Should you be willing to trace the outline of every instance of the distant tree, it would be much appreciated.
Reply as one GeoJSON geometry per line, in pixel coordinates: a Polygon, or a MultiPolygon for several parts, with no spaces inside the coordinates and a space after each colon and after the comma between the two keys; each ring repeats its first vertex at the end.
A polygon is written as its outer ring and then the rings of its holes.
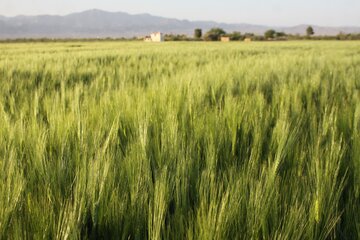
{"type": "Polygon", "coordinates": [[[256,36],[256,35],[250,38],[252,41],[264,41],[267,39],[263,36],[256,36]]]}
{"type": "Polygon", "coordinates": [[[286,33],[282,32],[276,32],[275,37],[286,37],[286,33]]]}
{"type": "Polygon", "coordinates": [[[306,30],[307,37],[308,35],[309,37],[315,34],[314,29],[313,30],[312,26],[309,26],[306,30]]]}
{"type": "Polygon", "coordinates": [[[234,41],[242,40],[243,38],[243,37],[240,32],[234,32],[230,34],[229,35],[230,39],[234,41]]]}
{"type": "Polygon", "coordinates": [[[338,40],[360,40],[360,34],[352,33],[353,34],[348,33],[348,34],[341,32],[336,36],[337,41],[338,40]]]}
{"type": "Polygon", "coordinates": [[[194,30],[194,38],[199,39],[202,37],[202,29],[198,29],[200,28],[194,30]]]}
{"type": "Polygon", "coordinates": [[[210,29],[204,36],[205,40],[210,41],[216,41],[220,40],[220,38],[221,36],[226,34],[226,33],[223,29],[219,28],[214,28],[210,29]]]}
{"type": "Polygon", "coordinates": [[[251,38],[255,36],[255,34],[253,33],[245,33],[244,36],[244,38],[251,38]]]}
{"type": "Polygon", "coordinates": [[[273,39],[275,37],[276,31],[272,29],[271,29],[267,31],[266,31],[264,35],[266,39],[273,39]]]}

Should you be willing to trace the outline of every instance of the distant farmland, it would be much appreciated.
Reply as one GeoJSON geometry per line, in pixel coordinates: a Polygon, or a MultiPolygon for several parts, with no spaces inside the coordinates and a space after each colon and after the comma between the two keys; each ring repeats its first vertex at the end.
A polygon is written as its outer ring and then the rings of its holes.
{"type": "Polygon", "coordinates": [[[360,42],[307,42],[240,43],[180,43],[148,44],[136,42],[120,43],[115,42],[37,43],[0,44],[0,239],[360,239],[360,42]]]}

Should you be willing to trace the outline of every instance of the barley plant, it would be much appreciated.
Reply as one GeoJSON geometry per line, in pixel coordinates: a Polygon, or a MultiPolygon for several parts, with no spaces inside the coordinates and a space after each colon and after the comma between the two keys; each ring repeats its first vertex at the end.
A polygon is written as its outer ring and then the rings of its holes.
{"type": "Polygon", "coordinates": [[[0,239],[360,239],[360,42],[307,42],[237,43],[170,43],[158,44],[133,42],[21,43],[0,45],[0,239]]]}

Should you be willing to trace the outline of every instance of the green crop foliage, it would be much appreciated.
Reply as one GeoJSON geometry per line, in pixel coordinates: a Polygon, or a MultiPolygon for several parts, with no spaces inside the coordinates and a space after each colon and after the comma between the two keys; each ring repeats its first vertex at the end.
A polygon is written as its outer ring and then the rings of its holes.
{"type": "Polygon", "coordinates": [[[300,239],[360,239],[360,42],[308,42],[231,43],[168,43],[160,44],[132,42],[18,43],[0,45],[0,239],[300,239]]]}

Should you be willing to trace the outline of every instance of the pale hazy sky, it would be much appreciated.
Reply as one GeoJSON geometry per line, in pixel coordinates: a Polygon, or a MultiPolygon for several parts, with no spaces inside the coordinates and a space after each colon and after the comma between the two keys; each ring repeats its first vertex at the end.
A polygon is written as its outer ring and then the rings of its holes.
{"type": "Polygon", "coordinates": [[[25,15],[48,14],[64,14],[86,10],[95,8],[110,11],[122,11],[132,13],[148,13],[161,16],[193,20],[212,20],[231,23],[246,23],[272,25],[280,25],[284,26],[300,24],[310,24],[334,26],[348,25],[351,26],[360,26],[360,0],[254,0],[167,0],[100,0],[0,0],[0,15],[11,16],[24,14],[25,15]]]}

